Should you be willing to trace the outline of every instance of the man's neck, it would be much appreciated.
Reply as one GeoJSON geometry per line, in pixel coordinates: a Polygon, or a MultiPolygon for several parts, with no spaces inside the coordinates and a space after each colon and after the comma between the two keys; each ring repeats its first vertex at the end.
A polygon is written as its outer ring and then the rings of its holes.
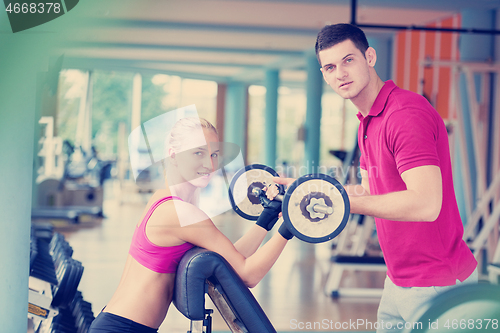
{"type": "Polygon", "coordinates": [[[362,92],[362,93],[357,96],[351,100],[363,117],[365,117],[369,114],[370,110],[374,103],[380,91],[385,84],[376,73],[374,70],[371,74],[372,78],[369,83],[362,92]]]}

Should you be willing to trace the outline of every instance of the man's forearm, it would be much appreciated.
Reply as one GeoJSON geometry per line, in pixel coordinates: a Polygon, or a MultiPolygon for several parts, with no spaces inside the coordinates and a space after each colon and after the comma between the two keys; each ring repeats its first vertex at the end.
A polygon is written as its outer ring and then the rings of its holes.
{"type": "Polygon", "coordinates": [[[369,195],[369,193],[363,186],[358,184],[359,185],[348,185],[344,186],[345,190],[349,197],[353,197],[369,195]]]}
{"type": "Polygon", "coordinates": [[[367,215],[389,220],[398,221],[434,221],[437,217],[431,206],[426,204],[426,200],[413,191],[405,190],[406,191],[394,192],[382,195],[349,195],[351,211],[351,213],[367,215]]]}

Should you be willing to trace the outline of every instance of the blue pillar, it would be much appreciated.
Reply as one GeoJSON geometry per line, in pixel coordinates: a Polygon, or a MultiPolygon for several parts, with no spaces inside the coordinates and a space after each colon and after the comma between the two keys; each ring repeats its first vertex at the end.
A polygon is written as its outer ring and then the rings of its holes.
{"type": "Polygon", "coordinates": [[[0,192],[0,302],[0,332],[27,332],[28,287],[30,242],[30,227],[33,156],[33,150],[37,72],[43,55],[45,36],[43,34],[27,33],[12,34],[6,11],[0,12],[0,44],[2,48],[0,55],[0,125],[0,182],[2,190],[0,192]]]}
{"type": "MultiPolygon", "coordinates": [[[[470,175],[464,175],[471,178],[471,194],[472,202],[476,202],[477,198],[477,176],[476,160],[478,157],[473,144],[473,134],[471,124],[471,111],[469,108],[469,96],[467,90],[467,82],[464,74],[461,74],[459,85],[461,93],[460,94],[464,123],[466,147],[468,154],[468,161],[463,161],[469,165],[470,175]]],[[[459,47],[461,61],[478,62],[482,62],[493,59],[494,55],[494,39],[493,35],[468,34],[463,34],[460,36],[459,47]]],[[[495,29],[495,12],[490,10],[477,10],[469,9],[461,12],[463,28],[490,29],[495,29]]],[[[491,89],[491,87],[480,87],[478,78],[475,76],[476,85],[475,85],[477,96],[481,95],[480,91],[483,89],[491,89]]],[[[465,191],[460,182],[456,183],[457,191],[465,191]]],[[[462,206],[460,208],[461,213],[465,211],[462,206]]],[[[466,218],[463,214],[461,219],[465,220],[466,218]]]]}
{"type": "Polygon", "coordinates": [[[227,85],[225,117],[224,126],[224,140],[238,145],[241,149],[242,155],[246,164],[246,136],[247,128],[246,124],[248,91],[246,84],[241,82],[232,82],[227,85]]]}
{"type": "Polygon", "coordinates": [[[277,124],[278,102],[279,74],[279,70],[267,70],[266,73],[265,85],[266,89],[266,98],[265,121],[265,164],[275,169],[277,153],[276,155],[277,137],[277,124]]]}
{"type": "Polygon", "coordinates": [[[377,60],[375,65],[375,69],[380,78],[384,81],[391,79],[392,75],[392,38],[367,38],[370,46],[376,50],[377,60]]]}
{"type": "Polygon", "coordinates": [[[306,87],[306,96],[307,100],[306,109],[305,134],[305,161],[308,173],[314,173],[318,171],[320,159],[320,132],[321,110],[321,104],[323,85],[323,78],[315,53],[306,53],[307,78],[306,87]]]}
{"type": "MultiPolygon", "coordinates": [[[[487,185],[489,186],[494,178],[496,170],[494,169],[495,163],[495,152],[500,151],[500,142],[495,142],[495,127],[499,120],[500,112],[495,107],[500,105],[498,100],[500,96],[496,96],[497,87],[500,82],[498,73],[494,74],[491,74],[491,94],[489,115],[488,122],[489,126],[488,131],[489,135],[488,142],[487,161],[488,165],[487,174],[487,185]]],[[[500,59],[500,36],[496,35],[493,39],[492,53],[494,62],[498,62],[500,59]]],[[[496,30],[500,30],[500,9],[497,9],[494,13],[494,26],[496,30]]]]}
{"type": "Polygon", "coordinates": [[[453,179],[455,190],[455,194],[460,216],[463,224],[466,225],[467,223],[467,213],[466,208],[467,203],[465,198],[464,189],[465,191],[462,181],[463,170],[462,163],[464,157],[461,154],[460,148],[458,147],[459,143],[455,144],[454,161],[452,161],[454,167],[453,172],[453,179]]]}
{"type": "Polygon", "coordinates": [[[32,185],[32,203],[33,207],[39,206],[38,199],[38,185],[37,181],[38,175],[38,170],[41,166],[40,160],[38,156],[39,150],[39,142],[41,137],[45,135],[44,126],[42,126],[38,123],[41,117],[53,117],[54,121],[54,136],[58,136],[57,129],[57,104],[58,100],[57,93],[58,83],[62,62],[62,58],[51,58],[49,64],[49,72],[37,72],[37,81],[36,98],[34,116],[35,125],[33,143],[33,162],[32,185]]]}

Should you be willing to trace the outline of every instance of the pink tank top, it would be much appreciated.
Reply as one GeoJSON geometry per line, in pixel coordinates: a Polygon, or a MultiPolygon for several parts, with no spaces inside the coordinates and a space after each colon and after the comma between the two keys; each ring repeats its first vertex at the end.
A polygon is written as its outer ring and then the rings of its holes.
{"type": "Polygon", "coordinates": [[[149,219],[156,208],[164,202],[175,199],[182,200],[181,198],[173,196],[169,196],[156,201],[150,208],[141,223],[136,228],[132,240],[129,253],[138,263],[151,270],[158,273],[175,273],[179,262],[184,253],[195,246],[189,243],[185,243],[180,245],[168,247],[163,247],[155,245],[147,238],[146,231],[146,226],[149,219]]]}

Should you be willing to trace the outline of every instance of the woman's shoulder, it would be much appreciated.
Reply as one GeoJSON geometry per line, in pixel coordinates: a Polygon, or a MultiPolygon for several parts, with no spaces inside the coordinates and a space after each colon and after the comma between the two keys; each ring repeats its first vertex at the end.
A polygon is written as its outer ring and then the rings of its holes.
{"type": "Polygon", "coordinates": [[[185,201],[176,200],[172,202],[174,207],[177,215],[180,226],[185,226],[192,225],[196,223],[204,221],[209,219],[208,215],[202,210],[197,206],[185,201]]]}
{"type": "Polygon", "coordinates": [[[189,202],[184,201],[176,197],[170,198],[167,196],[158,196],[158,198],[152,198],[154,202],[151,205],[158,203],[155,209],[155,222],[168,225],[176,225],[185,226],[200,222],[209,218],[202,210],[189,202]]]}

